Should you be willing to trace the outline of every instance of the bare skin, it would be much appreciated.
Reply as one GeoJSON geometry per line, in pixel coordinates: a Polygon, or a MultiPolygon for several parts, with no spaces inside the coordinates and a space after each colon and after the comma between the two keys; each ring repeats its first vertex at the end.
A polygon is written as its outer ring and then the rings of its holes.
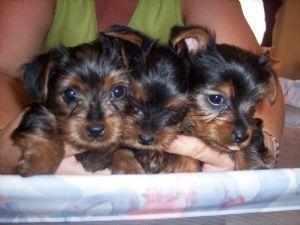
{"type": "MultiPolygon", "coordinates": [[[[55,0],[29,0],[25,1],[21,0],[0,0],[0,92],[1,96],[0,105],[0,129],[4,129],[0,132],[0,173],[14,173],[20,155],[19,150],[14,147],[9,138],[10,134],[18,124],[23,110],[26,104],[26,95],[20,86],[20,82],[12,77],[20,77],[19,69],[21,65],[28,61],[40,52],[43,41],[51,25],[54,13],[55,5],[55,0]]],[[[226,43],[233,44],[259,53],[259,46],[254,36],[244,18],[238,1],[228,0],[181,0],[181,7],[182,18],[186,24],[195,24],[206,25],[216,31],[218,38],[217,43],[226,43]]],[[[204,171],[213,171],[230,170],[234,169],[234,162],[225,154],[218,153],[198,139],[191,137],[180,136],[170,147],[168,151],[188,155],[205,162],[204,171]]],[[[128,0],[124,1],[114,0],[95,0],[96,13],[97,17],[97,26],[100,31],[109,27],[113,24],[122,24],[126,25],[130,19],[137,5],[137,0],[128,0]]],[[[280,88],[279,95],[274,105],[272,105],[266,100],[258,107],[257,116],[263,119],[265,128],[269,131],[280,141],[282,135],[284,114],[282,93],[280,88]]],[[[66,157],[59,168],[57,173],[61,174],[65,173],[70,174],[87,174],[78,162],[72,157],[76,153],[73,149],[66,147],[66,157]]],[[[268,137],[266,137],[266,143],[269,149],[274,149],[268,137]]]]}

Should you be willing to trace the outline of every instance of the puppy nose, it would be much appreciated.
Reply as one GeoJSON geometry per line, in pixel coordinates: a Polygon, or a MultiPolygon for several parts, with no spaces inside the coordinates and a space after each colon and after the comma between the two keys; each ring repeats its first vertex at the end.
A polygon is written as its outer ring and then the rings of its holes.
{"type": "Polygon", "coordinates": [[[104,135],[105,131],[105,125],[101,124],[102,125],[88,125],[86,128],[86,132],[89,137],[98,138],[98,137],[102,137],[104,135]]]}
{"type": "Polygon", "coordinates": [[[141,133],[138,137],[138,142],[143,145],[150,145],[154,142],[155,138],[153,136],[147,135],[141,135],[141,133]]]}
{"type": "Polygon", "coordinates": [[[244,142],[245,141],[249,138],[249,136],[247,132],[239,131],[234,131],[233,134],[234,141],[239,144],[244,142]]]}

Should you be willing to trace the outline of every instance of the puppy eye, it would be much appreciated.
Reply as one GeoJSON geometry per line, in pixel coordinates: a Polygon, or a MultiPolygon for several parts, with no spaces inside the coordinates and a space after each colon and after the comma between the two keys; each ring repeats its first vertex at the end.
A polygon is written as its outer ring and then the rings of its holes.
{"type": "Polygon", "coordinates": [[[126,90],[126,88],[122,86],[116,86],[112,88],[111,91],[111,97],[115,98],[119,98],[123,96],[125,94],[126,90]]]}
{"type": "Polygon", "coordinates": [[[208,97],[208,101],[211,103],[209,104],[215,105],[219,105],[223,103],[224,99],[222,95],[218,95],[219,94],[215,95],[209,95],[208,97]]]}
{"type": "Polygon", "coordinates": [[[77,90],[76,90],[73,88],[68,88],[66,89],[65,89],[63,93],[64,97],[68,100],[73,100],[75,99],[77,94],[77,90]]]}

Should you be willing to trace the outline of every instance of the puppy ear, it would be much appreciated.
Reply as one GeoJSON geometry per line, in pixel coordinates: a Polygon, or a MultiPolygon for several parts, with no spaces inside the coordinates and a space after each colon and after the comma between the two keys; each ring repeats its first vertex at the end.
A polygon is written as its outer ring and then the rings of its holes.
{"type": "Polygon", "coordinates": [[[121,42],[120,51],[122,59],[126,66],[130,65],[129,64],[130,59],[138,57],[135,55],[140,51],[137,49],[140,49],[144,43],[144,42],[149,39],[144,35],[137,31],[126,26],[117,25],[113,25],[107,30],[101,33],[109,37],[115,38],[121,42]]]}
{"type": "Polygon", "coordinates": [[[48,86],[49,73],[53,63],[51,57],[52,59],[52,55],[51,53],[47,53],[36,57],[31,62],[24,65],[23,68],[23,73],[22,78],[23,84],[29,95],[31,101],[41,103],[46,101],[47,97],[48,90],[47,86],[48,86]]]}
{"type": "Polygon", "coordinates": [[[201,50],[205,50],[207,49],[209,45],[215,45],[216,41],[215,40],[215,36],[208,28],[200,26],[188,25],[190,26],[174,26],[171,30],[170,38],[169,40],[170,44],[176,51],[178,55],[183,54],[195,54],[201,50]]]}
{"type": "Polygon", "coordinates": [[[22,66],[22,72],[23,70],[22,76],[22,80],[25,90],[28,92],[30,100],[35,103],[42,103],[46,101],[48,96],[48,82],[51,76],[53,67],[56,66],[57,68],[64,65],[67,61],[69,57],[69,53],[67,48],[62,46],[52,49],[48,53],[42,54],[36,57],[30,62],[22,66]]]}
{"type": "Polygon", "coordinates": [[[272,65],[273,67],[273,62],[269,57],[269,56],[264,54],[262,55],[261,55],[259,60],[260,64],[264,70],[267,75],[268,73],[268,83],[266,88],[265,89],[265,94],[268,98],[271,104],[273,104],[275,101],[277,97],[278,91],[278,77],[277,73],[273,70],[272,65]]]}
{"type": "Polygon", "coordinates": [[[59,62],[60,65],[63,65],[68,57],[68,52],[65,47],[59,47],[52,50],[47,53],[40,55],[36,57],[30,62],[22,66],[23,71],[22,78],[23,85],[29,96],[31,102],[39,103],[43,103],[47,100],[48,92],[48,83],[51,71],[55,63],[59,62]]]}
{"type": "Polygon", "coordinates": [[[136,31],[126,26],[117,25],[113,25],[107,30],[102,33],[105,34],[105,35],[116,38],[126,41],[130,42],[139,46],[141,46],[141,45],[143,41],[143,35],[136,31]]]}
{"type": "Polygon", "coordinates": [[[278,81],[277,74],[273,71],[272,70],[270,77],[269,76],[269,81],[267,91],[267,95],[271,104],[273,104],[275,101],[277,97],[278,91],[278,81]]]}
{"type": "Polygon", "coordinates": [[[277,73],[280,70],[281,64],[280,60],[279,60],[272,55],[271,50],[270,50],[266,48],[262,48],[263,55],[267,58],[268,58],[272,65],[272,67],[277,73]]]}

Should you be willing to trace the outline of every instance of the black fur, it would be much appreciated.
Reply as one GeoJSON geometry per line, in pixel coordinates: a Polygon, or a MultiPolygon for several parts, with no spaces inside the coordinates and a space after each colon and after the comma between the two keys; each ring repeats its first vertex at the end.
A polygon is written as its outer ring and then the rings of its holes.
{"type": "Polygon", "coordinates": [[[274,97],[277,93],[276,87],[277,81],[277,77],[272,68],[272,65],[265,55],[256,54],[250,51],[242,49],[232,45],[222,44],[217,44],[215,35],[209,28],[198,26],[191,25],[187,26],[175,26],[171,32],[170,43],[177,52],[178,56],[184,59],[189,69],[188,86],[194,103],[195,111],[199,116],[203,116],[216,115],[209,123],[224,123],[228,128],[230,123],[232,124],[233,133],[229,133],[226,138],[219,138],[226,132],[226,128],[222,129],[220,124],[218,129],[212,128],[215,132],[213,135],[206,125],[202,132],[200,127],[196,128],[199,132],[194,134],[210,144],[216,144],[222,147],[234,144],[242,146],[242,151],[246,152],[245,160],[249,168],[259,168],[266,167],[268,158],[267,152],[264,145],[261,124],[256,121],[260,119],[253,118],[257,104],[265,97],[269,97],[270,101],[274,101],[274,97]],[[212,105],[208,100],[210,94],[215,93],[221,95],[220,87],[225,84],[233,88],[229,90],[233,92],[229,99],[223,96],[223,102],[218,105],[212,105]],[[234,136],[234,132],[240,134],[244,134],[245,138],[239,143],[235,143],[234,136]],[[245,142],[250,128],[254,133],[250,136],[249,145],[245,146],[245,142]],[[198,44],[198,48],[191,44],[190,40],[198,44]]]}
{"type": "Polygon", "coordinates": [[[124,26],[114,26],[109,32],[115,33],[116,36],[123,37],[123,45],[130,75],[130,79],[131,87],[127,107],[125,111],[125,126],[122,142],[125,148],[132,150],[136,158],[143,168],[146,173],[175,172],[180,163],[178,160],[179,156],[167,153],[163,151],[180,132],[179,128],[187,113],[190,105],[186,93],[187,81],[186,77],[187,73],[184,62],[168,47],[162,45],[156,40],[154,40],[136,31],[124,26]],[[149,138],[153,138],[153,141],[143,143],[139,139],[140,135],[149,138]],[[178,107],[168,105],[177,99],[180,104],[178,107]],[[137,97],[141,91],[145,96],[141,98],[137,97]],[[166,134],[168,129],[173,129],[172,134],[166,134]],[[165,134],[164,140],[157,140],[165,134]]]}
{"type": "Polygon", "coordinates": [[[30,175],[42,173],[53,173],[62,159],[64,152],[63,140],[79,151],[91,150],[99,152],[97,164],[94,159],[89,163],[82,154],[76,158],[80,161],[84,161],[83,166],[87,169],[93,171],[107,167],[114,149],[117,145],[121,134],[121,114],[125,107],[128,85],[128,77],[120,51],[120,43],[114,38],[101,33],[95,41],[77,46],[67,48],[62,46],[53,49],[48,52],[37,57],[23,67],[23,83],[33,104],[23,118],[22,122],[12,135],[15,145],[22,145],[23,156],[22,161],[27,166],[21,165],[22,175],[30,175]],[[31,151],[27,146],[32,138],[42,141],[41,146],[34,152],[26,155],[33,155],[37,158],[43,154],[49,156],[48,160],[49,168],[35,168],[31,161],[25,158],[26,153],[31,151]],[[116,76],[119,83],[110,85],[109,76],[116,76]],[[117,94],[121,91],[124,96],[116,97],[114,93],[114,88],[121,88],[117,94]],[[55,151],[60,152],[59,156],[50,158],[55,151]],[[100,137],[99,130],[103,126],[104,135],[100,137]],[[56,143],[54,137],[59,137],[61,143],[56,143]],[[51,145],[56,145],[52,152],[51,145]],[[50,145],[43,149],[45,144],[50,145]],[[43,113],[47,109],[47,114],[43,113]]]}

